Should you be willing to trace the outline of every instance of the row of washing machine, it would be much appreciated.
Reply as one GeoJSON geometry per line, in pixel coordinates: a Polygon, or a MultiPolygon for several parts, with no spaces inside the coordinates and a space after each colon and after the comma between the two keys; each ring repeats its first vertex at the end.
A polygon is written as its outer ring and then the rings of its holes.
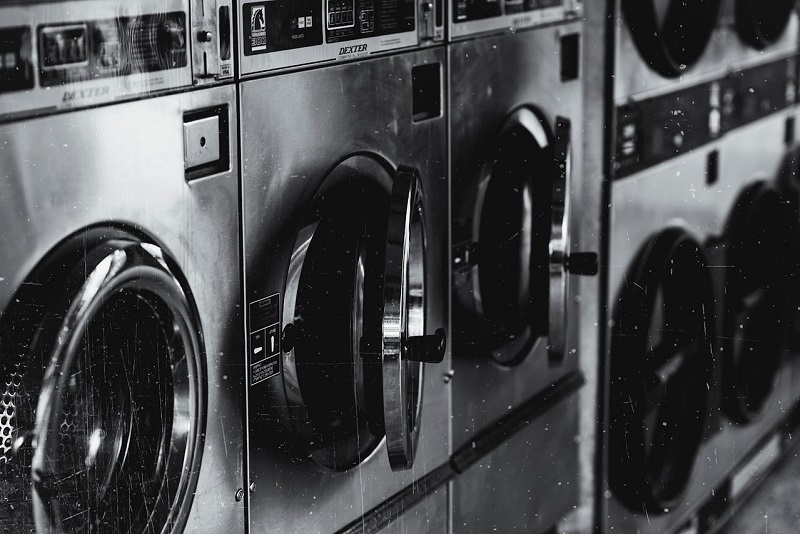
{"type": "Polygon", "coordinates": [[[129,3],[99,0],[0,4],[0,244],[0,530],[7,532],[555,532],[593,506],[594,516],[578,529],[664,532],[710,528],[762,475],[787,442],[777,433],[800,393],[793,383],[795,256],[798,221],[794,161],[797,25],[791,6],[760,8],[747,1],[582,3],[575,0],[437,2],[158,0],[129,3]]]}

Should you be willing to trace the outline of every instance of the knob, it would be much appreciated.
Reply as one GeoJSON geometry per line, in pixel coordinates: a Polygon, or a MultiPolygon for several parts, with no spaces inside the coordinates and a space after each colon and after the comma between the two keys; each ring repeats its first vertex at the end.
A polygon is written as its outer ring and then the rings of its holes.
{"type": "Polygon", "coordinates": [[[599,261],[598,254],[593,252],[576,252],[569,255],[566,260],[565,264],[566,270],[572,274],[579,275],[593,276],[597,274],[599,269],[599,261]]]}
{"type": "Polygon", "coordinates": [[[204,30],[198,32],[198,40],[201,42],[211,42],[213,37],[213,35],[210,31],[204,30]]]}
{"type": "Polygon", "coordinates": [[[407,356],[410,361],[426,363],[440,363],[444,358],[446,346],[446,333],[444,329],[438,328],[433,335],[413,336],[407,339],[407,356]]]}

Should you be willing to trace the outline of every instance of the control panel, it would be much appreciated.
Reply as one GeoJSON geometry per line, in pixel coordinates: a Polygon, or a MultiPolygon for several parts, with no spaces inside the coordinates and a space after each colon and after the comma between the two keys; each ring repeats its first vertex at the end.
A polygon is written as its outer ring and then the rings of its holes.
{"type": "Polygon", "coordinates": [[[451,0],[450,35],[453,39],[464,38],[483,33],[527,28],[543,24],[580,18],[582,10],[582,0],[451,0]]]}
{"type": "Polygon", "coordinates": [[[74,1],[0,6],[0,121],[120,100],[204,83],[217,82],[233,76],[231,0],[141,0],[135,3],[117,3],[74,1]]]}
{"type": "Polygon", "coordinates": [[[385,52],[440,42],[444,39],[444,0],[238,0],[239,17],[240,73],[245,77],[263,72],[301,67],[316,63],[355,59],[385,52]]]}
{"type": "Polygon", "coordinates": [[[735,71],[722,78],[702,83],[667,94],[621,105],[616,110],[616,121],[614,165],[617,178],[625,177],[701,146],[736,128],[743,126],[794,104],[797,100],[797,55],[754,67],[735,71]]]}

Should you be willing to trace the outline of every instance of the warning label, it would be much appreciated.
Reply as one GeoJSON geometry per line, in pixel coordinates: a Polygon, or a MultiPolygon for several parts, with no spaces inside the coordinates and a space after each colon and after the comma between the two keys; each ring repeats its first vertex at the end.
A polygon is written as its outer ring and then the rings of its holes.
{"type": "Polygon", "coordinates": [[[249,350],[248,354],[250,370],[250,387],[280,373],[280,295],[277,294],[249,303],[249,350]]]}

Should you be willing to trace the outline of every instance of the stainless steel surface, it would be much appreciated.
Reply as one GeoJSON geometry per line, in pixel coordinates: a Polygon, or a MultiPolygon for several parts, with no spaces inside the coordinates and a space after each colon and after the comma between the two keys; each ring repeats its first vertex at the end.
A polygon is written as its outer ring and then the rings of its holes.
{"type": "MultiPolygon", "coordinates": [[[[784,153],[783,134],[785,119],[794,112],[788,109],[736,131],[687,155],[681,156],[613,184],[611,195],[611,228],[608,272],[609,280],[608,310],[613,310],[627,269],[645,241],[663,228],[676,226],[684,228],[701,243],[724,232],[726,220],[740,191],[747,185],[758,179],[773,179],[784,153]],[[712,185],[706,185],[706,157],[713,149],[720,152],[719,181],[712,185]]],[[[628,510],[612,497],[606,500],[607,507],[605,511],[606,529],[622,532],[672,532],[694,516],[697,510],[732,472],[737,463],[745,458],[765,433],[785,416],[789,405],[786,393],[787,373],[780,373],[773,392],[756,422],[743,426],[736,425],[719,413],[719,398],[712,385],[711,415],[706,426],[705,437],[697,454],[687,489],[679,504],[661,514],[644,514],[628,510]]],[[[720,361],[726,354],[718,353],[713,385],[723,381],[720,361]]],[[[717,281],[726,265],[710,265],[712,278],[717,281]]]]}
{"type": "Polygon", "coordinates": [[[244,507],[233,499],[237,488],[243,486],[243,453],[241,400],[242,363],[239,331],[240,319],[238,229],[237,149],[231,145],[231,169],[189,184],[184,179],[183,142],[183,112],[224,104],[229,105],[231,128],[236,129],[236,100],[233,86],[218,88],[7,124],[0,126],[0,166],[5,187],[0,195],[0,266],[0,309],[5,309],[14,293],[38,261],[67,236],[98,224],[124,226],[148,236],[176,261],[197,306],[206,351],[205,356],[208,418],[205,422],[204,446],[196,490],[186,525],[186,531],[223,532],[244,530],[244,507]]]}
{"type": "MultiPolygon", "coordinates": [[[[353,167],[352,158],[386,160],[394,169],[403,164],[419,170],[423,195],[425,239],[425,333],[446,326],[448,313],[447,236],[447,181],[445,167],[446,118],[442,116],[413,123],[411,105],[411,66],[438,62],[445,73],[443,49],[427,50],[241,83],[242,116],[243,212],[246,302],[287,291],[279,326],[283,329],[293,321],[291,280],[301,260],[291,257],[301,253],[316,229],[304,226],[307,208],[338,162],[353,167]]],[[[329,532],[341,528],[448,459],[450,438],[448,420],[449,393],[440,376],[449,368],[449,357],[426,371],[423,379],[419,443],[413,467],[405,472],[392,472],[385,445],[381,443],[357,465],[345,471],[324,469],[296,447],[298,418],[303,419],[302,411],[292,411],[290,397],[302,391],[291,375],[293,350],[284,348],[281,358],[282,373],[248,388],[249,452],[249,480],[258,486],[249,498],[251,532],[329,532]]],[[[386,169],[368,172],[391,186],[386,169]]],[[[357,163],[363,173],[367,163],[357,163]]]]}
{"type": "Polygon", "coordinates": [[[577,453],[576,424],[564,424],[564,421],[577,421],[579,408],[577,395],[554,406],[550,411],[534,421],[487,456],[454,479],[451,485],[453,504],[452,533],[508,532],[529,533],[547,532],[573,510],[576,502],[578,480],[575,475],[577,453]]]}
{"type": "MultiPolygon", "coordinates": [[[[560,81],[559,37],[582,32],[582,23],[566,24],[452,44],[449,48],[451,218],[454,234],[457,221],[469,221],[468,225],[477,225],[485,187],[484,152],[494,143],[512,113],[523,106],[535,109],[550,131],[544,145],[553,143],[557,116],[567,117],[579,125],[583,110],[582,80],[560,81]]],[[[554,526],[576,503],[578,491],[578,464],[577,451],[578,417],[574,399],[569,400],[570,409],[557,408],[537,420],[491,455],[459,476],[453,483],[454,531],[517,531],[533,532],[554,526]],[[553,487],[550,477],[556,477],[563,486],[553,487]]],[[[452,327],[453,333],[452,423],[454,448],[466,445],[477,432],[485,429],[568,372],[576,368],[580,336],[576,321],[581,312],[575,285],[568,290],[565,300],[570,318],[563,333],[565,360],[554,367],[548,355],[548,337],[533,340],[530,325],[518,336],[492,348],[482,344],[480,319],[459,301],[454,287],[452,327]]],[[[563,194],[582,199],[584,188],[580,166],[583,140],[580,127],[573,128],[571,182],[563,194]]],[[[550,235],[554,222],[548,216],[544,231],[555,246],[580,219],[579,214],[565,212],[563,227],[556,222],[556,235],[550,235]]],[[[558,181],[543,168],[532,179],[558,181]]],[[[536,208],[543,197],[520,192],[536,208]]],[[[535,230],[522,225],[522,235],[535,230]]],[[[493,280],[495,284],[509,284],[508,280],[493,280]]],[[[549,288],[557,295],[563,287],[549,288]]]]}

